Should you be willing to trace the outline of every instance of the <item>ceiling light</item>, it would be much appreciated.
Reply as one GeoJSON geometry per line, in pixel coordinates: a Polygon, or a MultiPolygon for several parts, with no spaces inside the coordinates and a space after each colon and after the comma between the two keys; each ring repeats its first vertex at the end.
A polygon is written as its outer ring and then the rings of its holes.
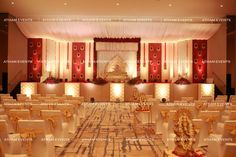
{"type": "Polygon", "coordinates": [[[64,2],[64,6],[67,6],[67,2],[64,2]]]}
{"type": "Polygon", "coordinates": [[[220,7],[223,8],[223,4],[221,4],[220,7]]]}
{"type": "Polygon", "coordinates": [[[121,4],[117,2],[116,5],[117,6],[119,6],[121,4]]]}
{"type": "Polygon", "coordinates": [[[12,0],[11,5],[14,5],[16,3],[13,1],[12,0]]]}
{"type": "Polygon", "coordinates": [[[172,7],[172,4],[171,3],[167,6],[172,7]]]}

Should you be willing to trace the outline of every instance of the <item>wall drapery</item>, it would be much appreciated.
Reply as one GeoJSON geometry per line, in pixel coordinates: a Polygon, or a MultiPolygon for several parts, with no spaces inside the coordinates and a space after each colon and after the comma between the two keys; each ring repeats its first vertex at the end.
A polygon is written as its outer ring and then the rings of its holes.
{"type": "Polygon", "coordinates": [[[200,83],[205,82],[205,81],[207,77],[207,64],[205,62],[207,59],[207,41],[205,40],[193,40],[193,72],[193,83],[200,83]]]}
{"type": "MultiPolygon", "coordinates": [[[[127,71],[130,77],[141,76],[141,79],[151,82],[174,82],[181,76],[195,83],[204,82],[206,78],[207,66],[204,62],[207,58],[207,40],[193,40],[181,41],[173,43],[150,43],[144,42],[141,44],[139,43],[140,39],[128,39],[128,40],[127,44],[122,44],[127,41],[127,39],[123,39],[102,38],[102,42],[96,38],[94,43],[90,41],[88,42],[61,42],[48,39],[40,39],[36,38],[34,39],[30,38],[28,41],[28,59],[33,61],[28,64],[28,81],[40,81],[40,77],[45,74],[51,72],[52,76],[57,78],[66,79],[69,81],[84,81],[91,80],[96,77],[100,70],[99,66],[97,62],[103,62],[108,57],[116,54],[122,57],[125,62],[129,65],[127,71]],[[128,57],[132,55],[132,58],[128,57]]],[[[110,62],[108,58],[106,62],[110,62]]]]}
{"type": "MultiPolygon", "coordinates": [[[[111,51],[117,51],[119,50],[121,54],[123,50],[127,52],[123,52],[125,53],[129,53],[128,51],[135,51],[137,55],[136,56],[136,62],[137,68],[131,67],[134,64],[132,63],[130,64],[130,68],[127,70],[131,71],[127,73],[132,73],[133,69],[137,69],[135,73],[131,76],[133,77],[140,76],[140,38],[94,38],[94,60],[94,66],[93,64],[94,71],[93,69],[94,73],[93,78],[96,78],[98,73],[98,52],[100,51],[104,52],[111,51]],[[135,74],[136,73],[138,74],[135,74]]],[[[132,60],[134,60],[133,58],[132,60]]],[[[134,62],[135,64],[135,61],[134,62]]]]}
{"type": "Polygon", "coordinates": [[[78,81],[76,82],[84,82],[85,80],[85,43],[83,42],[73,42],[72,45],[72,81],[74,82],[78,81]]]}
{"type": "Polygon", "coordinates": [[[160,43],[149,43],[149,78],[149,82],[161,82],[161,71],[162,67],[161,65],[162,61],[161,56],[162,58],[162,44],[160,43]]]}
{"type": "Polygon", "coordinates": [[[39,82],[42,74],[42,39],[34,39],[30,38],[29,40],[28,38],[28,61],[29,59],[30,63],[28,63],[28,81],[35,82],[39,82]]]}

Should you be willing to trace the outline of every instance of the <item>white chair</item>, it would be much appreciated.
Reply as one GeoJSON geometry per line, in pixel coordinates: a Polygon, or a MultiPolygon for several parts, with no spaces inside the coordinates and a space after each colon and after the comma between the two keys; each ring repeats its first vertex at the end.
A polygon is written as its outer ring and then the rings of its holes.
{"type": "Polygon", "coordinates": [[[13,109],[9,110],[9,111],[8,115],[12,125],[13,125],[13,127],[15,130],[16,133],[18,130],[18,126],[17,124],[18,120],[22,120],[24,119],[29,120],[31,118],[30,113],[31,112],[27,109],[13,109]]]}
{"type": "Polygon", "coordinates": [[[222,157],[232,157],[236,155],[236,143],[226,143],[224,147],[224,151],[223,152],[222,157]]]}
{"type": "Polygon", "coordinates": [[[211,96],[203,96],[199,99],[201,100],[209,102],[213,101],[215,99],[211,96]]]}
{"type": "Polygon", "coordinates": [[[193,124],[195,129],[197,133],[196,138],[196,143],[193,145],[197,147],[206,146],[207,144],[208,143],[204,140],[209,136],[208,133],[208,128],[206,122],[205,122],[201,119],[192,119],[193,124]]]}
{"type": "Polygon", "coordinates": [[[236,99],[236,95],[230,95],[229,103],[230,102],[235,101],[236,99]]]}
{"type": "Polygon", "coordinates": [[[31,112],[31,115],[33,119],[40,119],[41,118],[40,111],[43,110],[48,110],[49,109],[49,105],[44,104],[40,104],[38,105],[31,105],[31,110],[30,108],[31,112]]]}
{"type": "Polygon", "coordinates": [[[24,106],[20,103],[15,103],[11,104],[7,103],[3,105],[5,110],[6,114],[8,114],[9,110],[14,109],[24,109],[24,106]]]}
{"type": "Polygon", "coordinates": [[[228,157],[223,155],[226,153],[224,146],[226,146],[226,143],[229,142],[236,142],[235,138],[236,128],[236,120],[228,120],[230,121],[225,121],[224,126],[223,124],[224,129],[223,130],[223,134],[212,134],[209,136],[208,145],[208,156],[221,157],[228,157]]]}
{"type": "Polygon", "coordinates": [[[206,123],[207,121],[208,126],[208,130],[209,134],[214,133],[216,131],[217,123],[218,122],[220,121],[221,116],[220,111],[201,111],[199,114],[199,118],[203,119],[206,123]]]}
{"type": "Polygon", "coordinates": [[[41,110],[41,118],[45,120],[47,127],[47,133],[52,133],[57,140],[55,141],[55,145],[58,146],[62,147],[69,141],[68,134],[68,124],[64,122],[63,123],[63,119],[62,114],[60,110],[41,110]],[[65,140],[66,139],[68,140],[65,140]]]}
{"type": "Polygon", "coordinates": [[[18,134],[10,134],[8,131],[7,121],[5,120],[0,120],[0,139],[2,143],[2,147],[5,155],[5,153],[8,153],[14,154],[17,153],[22,153],[21,148],[21,141],[18,139],[20,139],[20,135],[18,134]]]}
{"type": "Polygon", "coordinates": [[[74,106],[71,104],[57,104],[56,106],[55,104],[55,109],[58,110],[60,110],[62,113],[64,119],[65,120],[63,121],[68,123],[68,129],[70,133],[75,133],[75,132],[77,129],[77,117],[74,110],[74,106]]]}
{"type": "Polygon", "coordinates": [[[41,94],[32,94],[31,97],[31,99],[37,99],[42,96],[41,95],[41,94]]]}
{"type": "Polygon", "coordinates": [[[222,101],[227,102],[227,100],[228,96],[226,95],[218,95],[215,100],[224,100],[222,101]]]}
{"type": "Polygon", "coordinates": [[[49,134],[46,134],[46,125],[44,120],[19,120],[18,123],[19,128],[19,132],[23,141],[23,151],[30,156],[37,157],[51,157],[55,156],[54,143],[54,139],[53,135],[49,134]]]}
{"type": "Polygon", "coordinates": [[[194,98],[192,97],[181,97],[182,102],[183,101],[192,102],[194,101],[194,98]]]}

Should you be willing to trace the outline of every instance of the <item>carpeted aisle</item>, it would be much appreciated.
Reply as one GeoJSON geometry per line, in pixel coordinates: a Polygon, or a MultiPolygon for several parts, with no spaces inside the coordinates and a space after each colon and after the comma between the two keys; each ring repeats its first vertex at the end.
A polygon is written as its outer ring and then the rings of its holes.
{"type": "Polygon", "coordinates": [[[151,126],[146,126],[135,122],[135,117],[133,112],[134,104],[124,103],[85,103],[86,118],[71,141],[66,147],[62,148],[57,148],[56,151],[57,156],[63,157],[156,157],[161,156],[164,145],[160,138],[152,132],[150,130],[151,126]]]}

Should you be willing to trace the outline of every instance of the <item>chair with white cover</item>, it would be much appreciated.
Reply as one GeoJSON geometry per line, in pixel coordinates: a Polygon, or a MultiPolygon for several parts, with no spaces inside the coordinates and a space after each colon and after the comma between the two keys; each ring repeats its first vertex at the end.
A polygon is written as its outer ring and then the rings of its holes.
{"type": "Polygon", "coordinates": [[[223,126],[223,133],[221,134],[212,134],[209,136],[208,145],[208,154],[209,156],[220,157],[225,157],[227,156],[222,156],[222,153],[226,153],[224,152],[223,151],[225,146],[227,142],[234,142],[235,144],[236,140],[235,138],[236,132],[236,120],[228,120],[227,122],[226,120],[223,126]]]}
{"type": "Polygon", "coordinates": [[[63,116],[64,122],[67,122],[68,123],[68,127],[69,133],[75,133],[75,132],[77,129],[77,117],[75,113],[74,106],[71,104],[59,104],[55,105],[55,110],[59,110],[61,111],[63,116]]]}
{"type": "Polygon", "coordinates": [[[208,133],[210,134],[216,132],[217,125],[217,121],[218,123],[221,117],[220,111],[211,111],[205,110],[207,111],[201,111],[198,116],[198,117],[202,119],[206,122],[207,122],[208,126],[208,133]]]}
{"type": "Polygon", "coordinates": [[[32,94],[31,97],[31,99],[37,99],[42,96],[41,95],[41,94],[32,94]]]}
{"type": "MultiPolygon", "coordinates": [[[[223,122],[227,120],[236,120],[236,110],[230,110],[228,114],[229,115],[226,115],[222,116],[222,120],[223,122]]],[[[235,105],[235,107],[236,107],[236,106],[235,105]]]]}
{"type": "Polygon", "coordinates": [[[163,126],[164,124],[163,125],[164,121],[166,126],[167,126],[169,111],[172,109],[174,109],[174,107],[172,106],[168,106],[164,103],[161,103],[155,106],[156,109],[155,110],[157,111],[156,116],[156,128],[155,130],[156,134],[163,134],[164,132],[163,126]]]}
{"type": "Polygon", "coordinates": [[[20,103],[7,103],[3,105],[3,106],[5,110],[6,114],[8,114],[9,110],[14,109],[24,109],[24,105],[23,105],[20,103]]]}
{"type": "Polygon", "coordinates": [[[201,100],[209,102],[213,101],[215,99],[211,96],[203,96],[199,99],[201,100]]]}
{"type": "Polygon", "coordinates": [[[225,102],[220,102],[222,103],[216,102],[211,102],[213,103],[208,103],[207,110],[212,111],[220,111],[222,113],[225,109],[225,102]]]}
{"type": "Polygon", "coordinates": [[[20,120],[18,121],[19,131],[20,135],[22,139],[22,146],[24,153],[28,154],[29,156],[38,157],[51,157],[55,156],[54,143],[54,138],[52,134],[46,134],[46,125],[44,120],[20,120]]]}
{"type": "Polygon", "coordinates": [[[6,114],[5,113],[5,109],[4,108],[0,108],[0,115],[6,114]]]}
{"type": "MultiPolygon", "coordinates": [[[[167,137],[167,141],[166,145],[168,146],[168,149],[173,150],[175,146],[174,140],[176,135],[175,136],[174,129],[174,117],[176,113],[176,110],[170,110],[168,116],[168,122],[167,126],[165,125],[163,125],[164,130],[165,130],[163,134],[163,138],[167,137]],[[167,134],[167,135],[164,134],[168,133],[167,134]]],[[[164,140],[165,142],[165,139],[164,140]]]]}
{"type": "Polygon", "coordinates": [[[68,135],[68,124],[64,122],[63,123],[63,119],[62,114],[60,110],[41,110],[41,117],[44,121],[45,120],[47,128],[47,133],[52,133],[54,137],[54,138],[59,139],[54,142],[55,146],[58,146],[63,147],[69,140],[68,135]]]}
{"type": "Polygon", "coordinates": [[[27,100],[29,100],[29,96],[28,98],[27,95],[23,94],[17,94],[17,101],[19,102],[23,102],[27,100]]]}
{"type": "Polygon", "coordinates": [[[8,115],[10,120],[12,124],[14,129],[15,129],[16,133],[18,130],[18,126],[17,124],[18,120],[24,120],[22,119],[29,120],[31,118],[30,113],[31,112],[27,109],[10,109],[8,115]]]}
{"type": "Polygon", "coordinates": [[[236,101],[236,95],[230,95],[230,97],[229,102],[236,101]]]}
{"type": "Polygon", "coordinates": [[[44,104],[40,104],[38,105],[31,105],[31,108],[30,108],[32,119],[40,119],[41,118],[40,111],[43,110],[48,110],[49,109],[49,105],[44,104]]]}
{"type": "Polygon", "coordinates": [[[10,134],[8,131],[7,121],[5,120],[0,120],[0,139],[2,143],[2,147],[4,152],[2,153],[6,154],[4,153],[15,154],[22,153],[21,148],[21,141],[18,139],[20,139],[20,135],[18,134],[10,134]]]}
{"type": "Polygon", "coordinates": [[[181,97],[182,102],[183,101],[192,102],[194,101],[194,97],[181,97]]]}
{"type": "Polygon", "coordinates": [[[208,105],[207,100],[195,100],[194,103],[197,114],[201,111],[206,109],[207,107],[207,103],[208,105]]]}
{"type": "Polygon", "coordinates": [[[214,100],[225,100],[223,101],[227,102],[228,95],[217,95],[216,99],[214,100]]]}
{"type": "Polygon", "coordinates": [[[26,154],[5,154],[5,157],[30,157],[26,154]]]}
{"type": "Polygon", "coordinates": [[[46,94],[46,97],[53,98],[57,96],[56,94],[46,94]]]}
{"type": "Polygon", "coordinates": [[[225,143],[224,150],[222,154],[222,157],[231,157],[235,156],[236,152],[236,143],[225,143]]]}
{"type": "Polygon", "coordinates": [[[209,136],[208,133],[208,128],[206,124],[206,122],[201,119],[192,119],[192,122],[197,133],[196,138],[196,143],[194,145],[197,147],[206,146],[207,144],[208,143],[204,140],[209,136]]]}

